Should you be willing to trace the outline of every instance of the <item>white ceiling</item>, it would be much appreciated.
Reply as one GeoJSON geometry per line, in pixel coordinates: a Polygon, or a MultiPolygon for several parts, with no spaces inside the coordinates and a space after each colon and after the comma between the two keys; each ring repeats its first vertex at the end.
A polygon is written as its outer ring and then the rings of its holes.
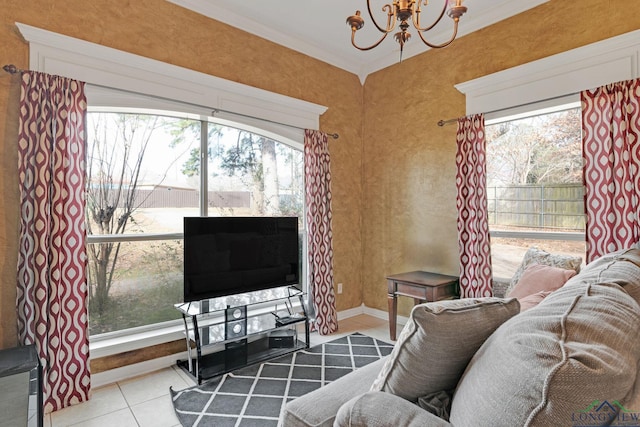
{"type": "MultiPolygon", "coordinates": [[[[377,47],[369,51],[359,51],[350,44],[351,31],[346,22],[347,17],[354,14],[356,10],[361,10],[366,25],[356,35],[356,42],[362,45],[371,45],[381,36],[372,23],[367,11],[366,0],[168,0],[168,1],[318,59],[358,75],[362,81],[371,73],[398,62],[400,57],[399,46],[391,34],[377,47]]],[[[467,0],[463,3],[469,10],[460,20],[458,37],[462,36],[539,5],[550,0],[467,0]]],[[[446,17],[427,36],[427,40],[440,43],[449,39],[452,25],[451,18],[446,17]]],[[[405,45],[403,58],[409,58],[428,49],[414,33],[412,39],[405,45]]],[[[431,0],[428,7],[423,7],[422,26],[430,22],[430,17],[435,16],[435,9],[440,10],[445,0],[431,0]]],[[[378,23],[383,26],[386,22],[386,14],[381,7],[392,0],[371,0],[372,10],[378,23]]],[[[411,26],[409,32],[416,33],[411,26]]]]}

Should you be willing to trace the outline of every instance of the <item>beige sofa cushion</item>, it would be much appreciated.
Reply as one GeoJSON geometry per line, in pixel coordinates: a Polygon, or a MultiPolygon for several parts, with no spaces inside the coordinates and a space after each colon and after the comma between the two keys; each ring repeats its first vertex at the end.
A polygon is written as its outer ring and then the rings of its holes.
{"type": "Polygon", "coordinates": [[[547,297],[538,305],[505,322],[485,343],[475,355],[461,379],[455,392],[449,420],[454,425],[529,426],[572,425],[572,418],[580,411],[584,411],[595,401],[619,402],[624,405],[634,402],[633,390],[640,358],[640,307],[619,285],[610,283],[582,283],[576,280],[573,284],[568,283],[547,297]]]}
{"type": "Polygon", "coordinates": [[[571,286],[583,284],[604,282],[617,284],[623,287],[626,292],[637,302],[640,304],[640,249],[636,248],[630,248],[607,254],[593,261],[583,268],[580,274],[569,280],[564,286],[571,286]]]}
{"type": "Polygon", "coordinates": [[[420,397],[436,392],[453,390],[469,361],[484,341],[501,324],[519,312],[519,305],[516,299],[505,299],[489,297],[439,301],[417,305],[412,309],[409,320],[403,329],[393,350],[371,388],[372,391],[384,391],[399,396],[415,403],[420,397]]]}

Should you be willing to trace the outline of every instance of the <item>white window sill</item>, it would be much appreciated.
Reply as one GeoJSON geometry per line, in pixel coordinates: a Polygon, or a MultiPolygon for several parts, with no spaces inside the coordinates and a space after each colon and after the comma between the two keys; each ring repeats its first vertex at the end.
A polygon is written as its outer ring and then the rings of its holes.
{"type": "Polygon", "coordinates": [[[102,338],[90,342],[89,346],[91,359],[95,359],[135,350],[169,342],[177,340],[185,340],[184,326],[181,321],[174,325],[140,332],[106,338],[102,338]]]}

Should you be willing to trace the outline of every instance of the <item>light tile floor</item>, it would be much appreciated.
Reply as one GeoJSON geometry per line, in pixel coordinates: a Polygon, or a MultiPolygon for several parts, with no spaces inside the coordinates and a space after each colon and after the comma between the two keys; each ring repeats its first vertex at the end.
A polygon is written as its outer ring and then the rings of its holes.
{"type": "MultiPolygon", "coordinates": [[[[195,385],[193,379],[177,367],[171,367],[146,375],[133,378],[93,390],[91,399],[87,402],[61,410],[45,416],[44,427],[64,427],[68,426],[87,427],[167,427],[180,426],[174,412],[169,393],[169,387],[178,390],[195,385]]],[[[315,333],[311,334],[311,347],[354,332],[359,332],[389,342],[388,321],[367,315],[360,315],[339,321],[339,332],[326,336],[321,336],[315,333]]]]}

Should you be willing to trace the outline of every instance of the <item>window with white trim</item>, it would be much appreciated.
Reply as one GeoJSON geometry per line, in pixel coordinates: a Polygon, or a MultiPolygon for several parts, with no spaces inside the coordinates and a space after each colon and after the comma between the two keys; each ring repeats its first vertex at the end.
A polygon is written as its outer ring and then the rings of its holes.
{"type": "Polygon", "coordinates": [[[541,110],[535,110],[515,116],[488,119],[486,123],[487,159],[487,187],[488,213],[491,243],[493,275],[497,278],[510,278],[520,264],[527,249],[533,246],[551,253],[568,254],[585,258],[585,222],[582,175],[581,131],[580,107],[574,103],[541,110]]]}
{"type": "MultiPolygon", "coordinates": [[[[325,106],[220,78],[196,71],[23,24],[15,23],[21,35],[29,44],[29,69],[73,78],[87,83],[85,87],[88,104],[92,110],[105,108],[110,111],[139,113],[142,109],[153,109],[161,111],[160,115],[166,115],[168,111],[186,112],[177,116],[209,121],[214,109],[216,118],[214,122],[244,129],[259,129],[256,133],[284,143],[302,151],[304,129],[319,129],[319,117],[327,110],[325,106]]],[[[98,358],[183,338],[183,327],[177,321],[167,325],[157,324],[90,336],[91,358],[98,358]]],[[[96,243],[93,236],[89,236],[89,244],[96,243]]],[[[302,270],[302,277],[306,279],[306,270],[302,270]]],[[[110,239],[105,236],[99,239],[110,239]]]]}
{"type": "Polygon", "coordinates": [[[87,130],[87,204],[89,312],[90,335],[131,334],[142,329],[160,328],[177,322],[181,315],[172,306],[182,300],[183,286],[183,217],[188,216],[299,216],[301,241],[304,241],[303,216],[303,155],[300,144],[251,128],[173,113],[90,108],[87,130]]]}
{"type": "MultiPolygon", "coordinates": [[[[613,82],[638,78],[640,74],[638,59],[640,55],[640,29],[563,52],[455,85],[466,98],[466,115],[492,111],[498,113],[485,113],[488,128],[493,119],[510,120],[505,117],[509,114],[524,113],[526,117],[538,114],[535,110],[579,101],[579,93],[583,90],[608,84],[613,82]]],[[[584,257],[584,232],[534,229],[530,231],[520,230],[498,230],[496,225],[490,225],[492,237],[492,262],[494,269],[494,277],[510,278],[515,264],[521,262],[522,247],[537,246],[551,251],[579,253],[584,257]],[[502,243],[507,243],[503,249],[497,246],[502,243]],[[504,242],[498,239],[511,239],[504,242]]]]}

